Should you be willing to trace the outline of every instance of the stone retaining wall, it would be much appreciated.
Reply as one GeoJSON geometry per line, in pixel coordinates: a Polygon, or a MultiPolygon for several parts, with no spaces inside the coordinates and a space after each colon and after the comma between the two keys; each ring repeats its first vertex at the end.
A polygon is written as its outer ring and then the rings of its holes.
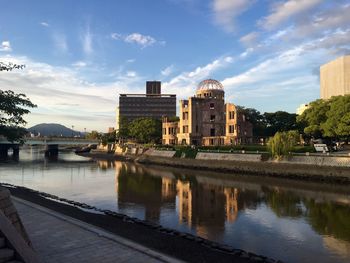
{"type": "Polygon", "coordinates": [[[150,149],[148,150],[143,154],[147,156],[166,157],[171,158],[175,155],[176,151],[164,151],[160,150],[150,149]]]}
{"type": "Polygon", "coordinates": [[[172,158],[148,155],[142,155],[134,161],[144,164],[150,164],[170,166],[182,168],[209,170],[220,172],[239,174],[250,174],[260,176],[266,176],[292,178],[308,180],[344,183],[350,184],[350,171],[349,167],[339,167],[323,166],[321,170],[320,167],[315,165],[299,164],[297,165],[291,162],[257,162],[222,160],[209,160],[178,158],[172,158]]]}
{"type": "Polygon", "coordinates": [[[277,162],[284,163],[289,163],[302,164],[320,166],[342,167],[350,167],[350,157],[344,156],[338,156],[340,157],[334,156],[293,156],[289,158],[284,160],[279,161],[277,162]]]}
{"type": "Polygon", "coordinates": [[[251,154],[223,153],[216,153],[202,152],[198,152],[196,156],[196,159],[205,160],[217,160],[236,161],[241,161],[256,162],[260,162],[261,160],[261,154],[251,154]]]}

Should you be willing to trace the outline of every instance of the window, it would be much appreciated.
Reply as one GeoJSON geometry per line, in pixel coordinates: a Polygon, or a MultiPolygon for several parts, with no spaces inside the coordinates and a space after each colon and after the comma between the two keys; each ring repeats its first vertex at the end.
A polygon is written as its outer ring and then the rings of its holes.
{"type": "Polygon", "coordinates": [[[243,113],[243,115],[242,118],[244,123],[246,121],[246,117],[243,113]]]}
{"type": "Polygon", "coordinates": [[[214,109],[214,103],[210,103],[210,109],[214,109]]]}
{"type": "Polygon", "coordinates": [[[196,125],[196,133],[198,133],[198,125],[196,125]]]}
{"type": "Polygon", "coordinates": [[[184,125],[186,126],[183,126],[183,133],[188,133],[188,125],[184,125]]]}
{"type": "Polygon", "coordinates": [[[212,122],[215,121],[215,115],[211,115],[210,118],[211,123],[212,122]]]}
{"type": "Polygon", "coordinates": [[[188,120],[188,112],[183,112],[183,120],[188,120]]]}
{"type": "Polygon", "coordinates": [[[169,135],[173,133],[171,133],[171,128],[169,126],[168,131],[168,133],[169,135]]]}
{"type": "Polygon", "coordinates": [[[229,114],[229,119],[234,119],[235,112],[234,111],[230,111],[229,114]]]}
{"type": "Polygon", "coordinates": [[[234,125],[229,125],[229,133],[234,133],[234,125]]]}
{"type": "Polygon", "coordinates": [[[163,128],[163,134],[166,135],[166,128],[163,128]]]}
{"type": "Polygon", "coordinates": [[[210,131],[210,136],[215,136],[215,128],[211,128],[210,131]]]}

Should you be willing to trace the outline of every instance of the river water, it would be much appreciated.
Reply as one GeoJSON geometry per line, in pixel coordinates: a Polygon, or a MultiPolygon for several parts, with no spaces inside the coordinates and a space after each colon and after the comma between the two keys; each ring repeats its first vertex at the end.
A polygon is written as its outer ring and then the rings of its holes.
{"type": "Polygon", "coordinates": [[[49,161],[44,159],[42,151],[35,149],[23,149],[20,153],[19,161],[0,162],[0,182],[24,186],[95,206],[120,212],[131,216],[156,222],[164,226],[191,233],[241,249],[288,262],[350,262],[350,186],[330,185],[282,179],[264,178],[160,167],[136,165],[132,163],[99,161],[94,162],[69,152],[60,154],[58,160],[49,161]]]}

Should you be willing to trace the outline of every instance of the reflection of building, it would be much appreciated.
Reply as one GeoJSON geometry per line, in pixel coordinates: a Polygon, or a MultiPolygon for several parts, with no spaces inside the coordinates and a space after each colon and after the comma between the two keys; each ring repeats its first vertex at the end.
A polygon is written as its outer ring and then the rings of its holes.
{"type": "Polygon", "coordinates": [[[321,95],[321,99],[328,99],[334,96],[350,94],[350,55],[346,56],[342,56],[328,63],[321,66],[320,69],[320,75],[321,95]]]}
{"type": "Polygon", "coordinates": [[[119,126],[122,122],[122,118],[129,122],[139,118],[147,117],[148,118],[153,118],[161,120],[161,118],[166,116],[171,117],[176,115],[176,94],[161,94],[161,82],[157,81],[146,81],[146,94],[119,94],[119,106],[117,110],[117,131],[120,127],[119,126]]]}
{"type": "Polygon", "coordinates": [[[178,207],[179,221],[180,223],[184,223],[186,222],[190,227],[192,224],[192,193],[191,189],[190,184],[189,182],[183,182],[179,180],[178,179],[176,186],[178,198],[178,207]]]}
{"type": "Polygon", "coordinates": [[[236,188],[226,188],[225,187],[224,192],[226,199],[226,217],[227,221],[231,223],[235,221],[238,215],[238,199],[237,201],[238,195],[238,189],[236,188]]]}
{"type": "Polygon", "coordinates": [[[252,141],[252,124],[246,120],[245,116],[239,108],[233,104],[225,103],[224,98],[224,92],[222,84],[218,81],[209,79],[201,82],[198,86],[195,96],[188,99],[180,101],[180,112],[179,121],[172,121],[167,118],[163,118],[163,144],[209,145],[225,145],[247,143],[252,141]]]}

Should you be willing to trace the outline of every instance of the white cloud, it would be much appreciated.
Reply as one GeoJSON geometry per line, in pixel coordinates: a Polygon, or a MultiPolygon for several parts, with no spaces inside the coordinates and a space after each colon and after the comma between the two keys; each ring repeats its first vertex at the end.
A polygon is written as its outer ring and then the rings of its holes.
{"type": "Polygon", "coordinates": [[[17,64],[26,64],[25,69],[11,72],[10,74],[4,73],[0,79],[0,87],[5,90],[10,89],[17,93],[23,93],[27,95],[33,103],[37,104],[38,108],[32,110],[33,113],[25,117],[28,122],[29,127],[41,122],[54,122],[61,123],[67,126],[75,125],[76,129],[81,130],[85,127],[89,130],[96,129],[101,131],[105,131],[107,127],[115,126],[115,110],[117,105],[118,93],[132,93],[144,91],[144,81],[137,77],[133,78],[122,76],[114,81],[100,84],[89,82],[84,79],[74,68],[66,67],[57,67],[44,63],[34,61],[26,57],[6,56],[1,56],[0,61],[6,63],[11,62],[17,64]]]}
{"type": "Polygon", "coordinates": [[[262,19],[259,23],[261,25],[266,29],[271,30],[276,28],[293,17],[304,13],[308,11],[312,8],[324,1],[325,0],[286,0],[288,1],[281,2],[274,5],[272,9],[272,13],[266,17],[262,19]]]}
{"type": "Polygon", "coordinates": [[[161,73],[163,76],[169,76],[174,70],[174,65],[171,65],[167,67],[162,70],[161,73]]]}
{"type": "Polygon", "coordinates": [[[147,35],[143,35],[139,33],[133,33],[128,35],[124,35],[117,33],[113,33],[109,36],[113,39],[116,40],[121,40],[127,43],[131,43],[139,45],[143,48],[154,45],[155,44],[165,45],[167,43],[164,41],[159,41],[154,38],[154,37],[147,35]]]}
{"type": "Polygon", "coordinates": [[[50,27],[49,23],[43,21],[44,22],[42,22],[39,24],[45,27],[50,27]]]}
{"type": "Polygon", "coordinates": [[[80,68],[88,66],[87,65],[87,63],[83,61],[76,61],[76,62],[71,65],[77,68],[80,68]]]}
{"type": "Polygon", "coordinates": [[[134,71],[127,71],[126,76],[129,77],[136,77],[137,75],[138,74],[134,71]]]}
{"type": "Polygon", "coordinates": [[[1,45],[0,46],[0,51],[9,52],[13,51],[12,50],[12,48],[10,42],[11,41],[2,41],[1,45]]]}
{"type": "Polygon", "coordinates": [[[85,54],[90,55],[92,52],[93,54],[93,48],[92,43],[93,39],[92,39],[93,37],[90,31],[90,28],[88,27],[84,34],[82,38],[83,50],[85,54]]]}
{"type": "Polygon", "coordinates": [[[181,98],[187,98],[188,96],[192,96],[195,92],[196,87],[199,82],[206,78],[211,77],[212,74],[218,70],[228,66],[232,63],[234,59],[229,56],[221,57],[202,67],[198,67],[190,72],[184,72],[171,79],[170,81],[163,84],[166,93],[173,93],[178,94],[178,91],[181,90],[181,98]]]}
{"type": "Polygon", "coordinates": [[[139,33],[133,33],[125,37],[124,41],[130,43],[135,43],[143,47],[151,46],[152,45],[156,43],[156,40],[152,37],[147,35],[143,35],[139,33]]]}
{"type": "Polygon", "coordinates": [[[125,61],[128,63],[133,63],[137,60],[135,59],[129,59],[125,61]]]}
{"type": "Polygon", "coordinates": [[[245,46],[250,47],[256,44],[257,40],[259,36],[259,33],[257,32],[252,32],[240,38],[240,42],[245,46]]]}
{"type": "Polygon", "coordinates": [[[213,8],[214,15],[214,19],[215,23],[223,27],[226,31],[230,32],[234,31],[235,27],[235,20],[238,16],[249,8],[249,6],[255,1],[245,0],[213,0],[212,8],[213,8]]]}
{"type": "Polygon", "coordinates": [[[59,33],[54,33],[52,36],[54,43],[56,49],[61,53],[66,53],[68,50],[68,46],[66,38],[67,37],[63,34],[59,33]]]}

